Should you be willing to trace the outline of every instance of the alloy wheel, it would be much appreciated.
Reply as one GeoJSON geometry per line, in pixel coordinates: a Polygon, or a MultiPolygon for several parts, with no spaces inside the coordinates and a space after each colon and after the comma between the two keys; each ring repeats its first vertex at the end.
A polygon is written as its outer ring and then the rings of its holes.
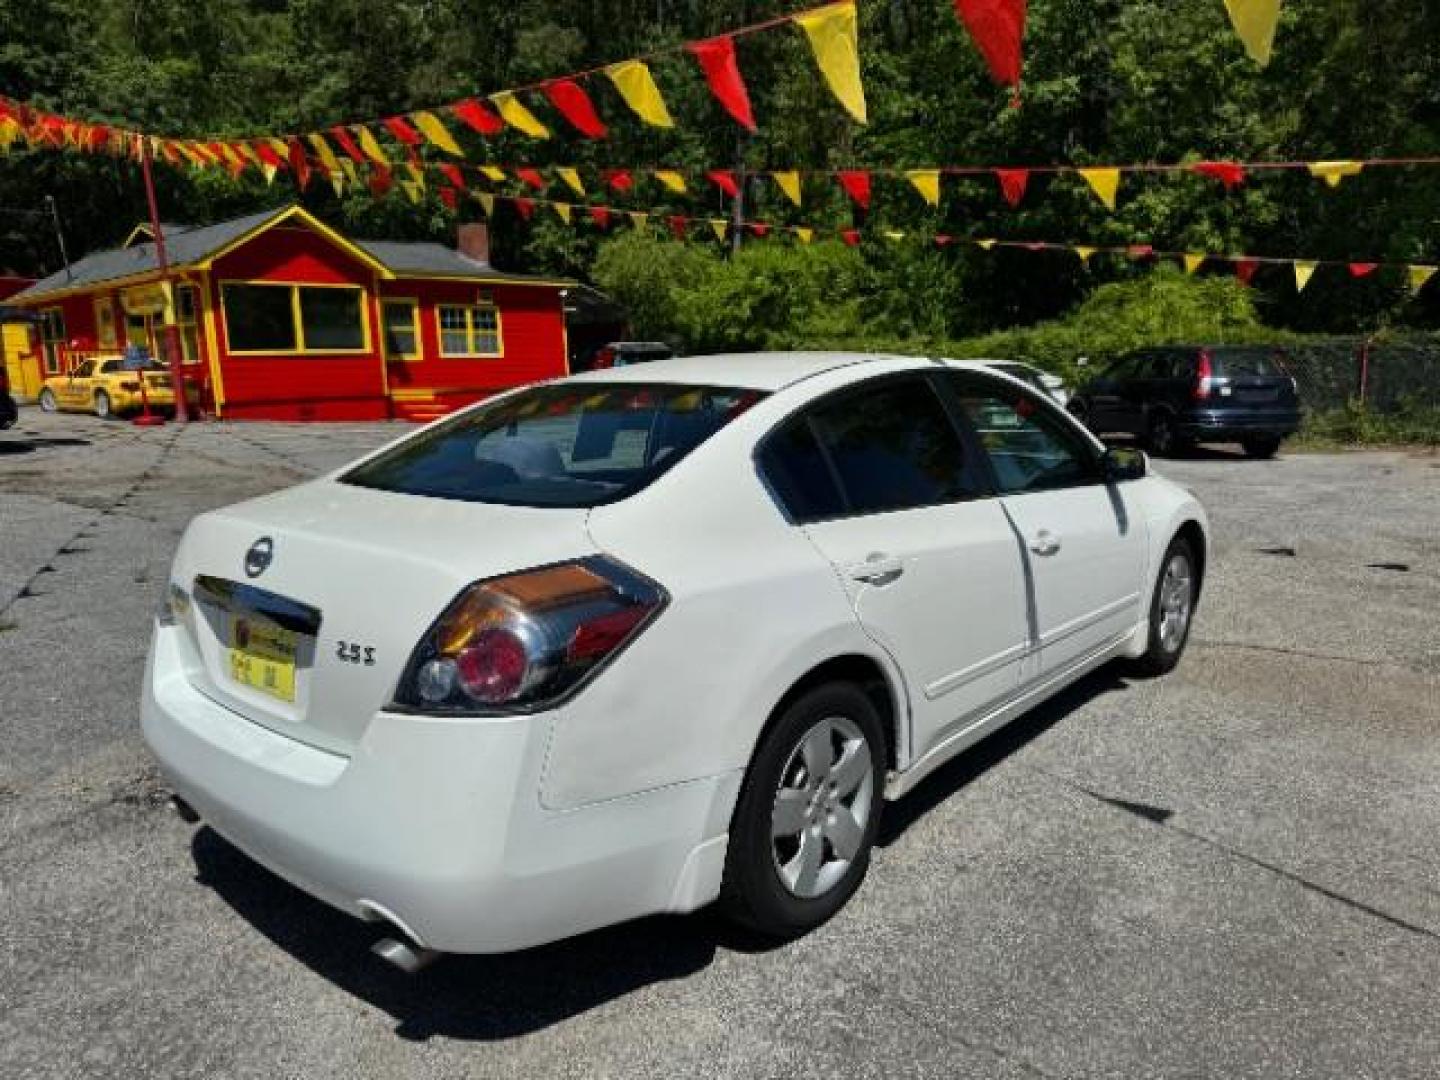
{"type": "Polygon", "coordinates": [[[1184,643],[1191,618],[1193,603],[1193,586],[1191,568],[1188,558],[1182,553],[1176,552],[1169,560],[1161,580],[1158,615],[1159,620],[1158,635],[1162,647],[1169,653],[1177,652],[1184,643]]]}
{"type": "Polygon", "coordinates": [[[773,804],[771,827],[772,858],[781,882],[794,896],[813,900],[835,887],[845,876],[851,864],[861,850],[868,820],[873,812],[876,795],[870,747],[859,727],[847,717],[831,716],[815,724],[796,745],[783,768],[773,804]]]}

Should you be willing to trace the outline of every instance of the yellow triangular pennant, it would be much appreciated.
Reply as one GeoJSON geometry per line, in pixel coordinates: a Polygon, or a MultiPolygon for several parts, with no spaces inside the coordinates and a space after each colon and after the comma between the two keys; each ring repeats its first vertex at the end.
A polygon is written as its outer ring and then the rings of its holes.
{"type": "Polygon", "coordinates": [[[411,181],[401,181],[400,185],[402,189],[412,202],[417,204],[422,201],[424,190],[421,184],[411,181]]]}
{"type": "Polygon", "coordinates": [[[1096,248],[1089,246],[1076,246],[1072,249],[1077,255],[1083,264],[1087,264],[1090,259],[1096,252],[1096,248]]]}
{"type": "Polygon", "coordinates": [[[416,128],[432,143],[444,151],[455,156],[464,157],[464,152],[444,124],[432,113],[425,110],[411,114],[410,118],[416,128]]]}
{"type": "Polygon", "coordinates": [[[997,242],[995,239],[978,239],[974,242],[983,249],[987,251],[993,249],[997,242]]]}
{"type": "Polygon", "coordinates": [[[1317,262],[1310,261],[1295,260],[1292,265],[1293,269],[1295,284],[1297,292],[1303,291],[1308,284],[1317,267],[1317,262]]]}
{"type": "Polygon", "coordinates": [[[577,170],[572,167],[557,167],[555,171],[566,185],[578,195],[582,197],[586,196],[586,190],[577,170]]]}
{"type": "Polygon", "coordinates": [[[391,163],[389,159],[369,128],[364,126],[358,126],[353,129],[356,133],[361,150],[375,162],[388,167],[391,163]]]}
{"type": "Polygon", "coordinates": [[[801,177],[799,171],[777,171],[770,174],[772,178],[789,200],[798,208],[802,205],[801,177]]]}
{"type": "Polygon", "coordinates": [[[1116,196],[1120,180],[1120,170],[1116,168],[1083,168],[1078,171],[1099,199],[1112,212],[1116,205],[1116,196]]]}
{"type": "Polygon", "coordinates": [[[860,123],[867,122],[867,112],[860,72],[856,5],[852,2],[843,2],[820,8],[796,17],[795,21],[804,31],[812,48],[816,62],[833,94],[845,109],[860,123]]]}
{"type": "Polygon", "coordinates": [[[359,184],[359,177],[356,163],[347,157],[340,159],[340,164],[348,183],[353,186],[359,184]]]}
{"type": "Polygon", "coordinates": [[[645,212],[628,211],[627,212],[633,226],[637,229],[641,229],[645,228],[648,222],[649,214],[645,212]]]}
{"type": "Polygon", "coordinates": [[[265,178],[267,185],[272,185],[277,174],[278,170],[276,166],[264,162],[261,166],[261,170],[265,178]]]}
{"type": "Polygon", "coordinates": [[[506,91],[493,95],[490,99],[495,105],[502,118],[514,128],[537,139],[549,139],[550,131],[512,92],[506,91]]]}
{"type": "Polygon", "coordinates": [[[343,197],[345,188],[345,179],[343,173],[337,171],[329,172],[329,178],[337,199],[343,197]]]}
{"type": "Polygon", "coordinates": [[[1362,171],[1363,165],[1360,161],[1324,161],[1307,163],[1307,167],[1312,176],[1323,180],[1332,188],[1338,187],[1344,178],[1358,174],[1362,171]]]}
{"type": "Polygon", "coordinates": [[[414,164],[408,163],[404,166],[411,178],[411,182],[414,184],[423,192],[426,186],[425,174],[422,168],[414,164]]]}
{"type": "Polygon", "coordinates": [[[884,230],[883,235],[888,239],[892,241],[900,241],[904,239],[906,235],[903,231],[893,230],[884,230]]]}
{"type": "Polygon", "coordinates": [[[474,192],[475,197],[480,204],[484,213],[487,218],[493,217],[495,205],[495,196],[489,193],[483,192],[474,192]]]}
{"type": "Polygon", "coordinates": [[[671,116],[647,66],[639,60],[629,60],[609,66],[605,72],[628,106],[645,122],[653,126],[670,128],[674,126],[671,116]]]}
{"type": "Polygon", "coordinates": [[[1437,273],[1437,267],[1433,265],[1416,264],[1408,267],[1408,282],[1412,292],[1417,292],[1424,287],[1429,280],[1437,273]]]}
{"type": "Polygon", "coordinates": [[[1247,53],[1262,69],[1269,63],[1272,52],[1273,41],[1281,7],[1281,0],[1224,0],[1231,22],[1247,53]]]}
{"type": "Polygon", "coordinates": [[[341,167],[338,159],[323,136],[317,133],[313,133],[306,136],[307,141],[314,147],[318,158],[332,177],[339,175],[341,167]]]}
{"type": "Polygon", "coordinates": [[[670,170],[655,170],[652,175],[668,190],[675,193],[683,194],[687,187],[684,175],[678,171],[670,170]]]}
{"type": "Polygon", "coordinates": [[[1186,274],[1194,274],[1206,260],[1206,254],[1190,253],[1186,253],[1182,255],[1182,263],[1186,274]]]}
{"type": "Polygon", "coordinates": [[[813,229],[808,227],[795,227],[794,232],[801,243],[808,244],[813,240],[813,229]]]}
{"type": "Polygon", "coordinates": [[[567,203],[559,202],[552,202],[550,205],[560,219],[569,225],[572,221],[572,205],[567,203]]]}
{"type": "Polygon", "coordinates": [[[724,242],[727,236],[729,221],[726,219],[708,219],[711,227],[718,240],[724,242]]]}
{"type": "Polygon", "coordinates": [[[906,177],[929,205],[938,207],[940,200],[940,192],[941,174],[939,170],[929,169],[925,170],[910,170],[905,173],[906,177]]]}
{"type": "Polygon", "coordinates": [[[500,167],[492,165],[481,165],[479,168],[480,172],[489,180],[494,183],[498,183],[503,182],[506,178],[506,174],[500,167]]]}

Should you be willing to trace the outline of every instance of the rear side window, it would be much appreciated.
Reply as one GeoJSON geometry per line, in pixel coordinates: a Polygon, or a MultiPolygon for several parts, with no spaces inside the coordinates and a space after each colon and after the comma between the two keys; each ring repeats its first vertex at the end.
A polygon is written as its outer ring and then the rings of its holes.
{"type": "Polygon", "coordinates": [[[759,391],[727,388],[645,384],[574,384],[537,387],[461,415],[397,446],[342,476],[343,482],[387,491],[469,501],[540,507],[589,507],[623,498],[643,488],[765,395],[759,391]]]}
{"type": "Polygon", "coordinates": [[[781,428],[766,444],[759,461],[766,478],[790,516],[798,521],[908,509],[962,500],[985,494],[976,464],[968,459],[957,432],[932,388],[921,379],[905,379],[845,392],[810,409],[781,428]]]}

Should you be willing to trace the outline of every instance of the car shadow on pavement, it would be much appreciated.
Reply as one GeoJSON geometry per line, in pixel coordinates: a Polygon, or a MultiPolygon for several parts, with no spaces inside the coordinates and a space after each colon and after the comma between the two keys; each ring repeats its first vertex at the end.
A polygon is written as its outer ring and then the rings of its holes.
{"type": "Polygon", "coordinates": [[[912,824],[1072,713],[1102,694],[1126,690],[1129,684],[1122,669],[1115,664],[1107,665],[1085,676],[951,760],[925,779],[900,801],[886,804],[877,835],[877,844],[885,848],[898,841],[912,824]]]}
{"type": "MultiPolygon", "coordinates": [[[[420,1042],[433,1036],[480,1041],[505,1040],[542,1030],[654,983],[683,978],[707,968],[719,950],[752,953],[779,948],[783,944],[739,930],[710,909],[686,916],[653,916],[521,952],[493,956],[449,955],[414,977],[397,972],[369,951],[372,944],[392,931],[341,913],[269,872],[208,827],[200,827],[191,842],[198,882],[208,887],[257,930],[321,977],[393,1017],[399,1037],[420,1042]]],[[[1112,666],[1081,680],[939,769],[904,799],[885,808],[878,841],[882,846],[896,842],[911,824],[1093,698],[1127,686],[1112,666]]]]}
{"type": "Polygon", "coordinates": [[[267,871],[208,827],[201,827],[191,843],[199,883],[209,887],[257,930],[320,976],[394,1018],[398,1037],[421,1042],[434,1036],[477,1041],[505,1040],[536,1032],[652,984],[688,976],[709,966],[718,949],[750,952],[776,947],[733,930],[708,910],[691,916],[654,916],[522,952],[492,956],[446,955],[416,976],[405,976],[369,951],[372,943],[392,932],[381,925],[361,921],[329,907],[267,871]]]}
{"type": "Polygon", "coordinates": [[[17,440],[4,438],[0,438],[0,456],[26,454],[42,448],[85,446],[91,445],[91,440],[72,437],[23,437],[17,440]]]}

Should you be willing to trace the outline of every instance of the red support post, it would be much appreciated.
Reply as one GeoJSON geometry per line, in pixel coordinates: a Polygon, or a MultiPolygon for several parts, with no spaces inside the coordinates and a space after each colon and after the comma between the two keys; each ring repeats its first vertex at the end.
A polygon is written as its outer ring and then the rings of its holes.
{"type": "MultiPolygon", "coordinates": [[[[173,312],[167,312],[163,334],[165,358],[170,371],[175,401],[176,420],[183,423],[189,420],[188,401],[183,376],[179,331],[173,312]]],[[[162,282],[168,286],[172,285],[152,172],[152,153],[149,140],[142,138],[142,170],[156,252],[157,262],[162,282]]],[[[168,289],[171,304],[175,303],[173,288],[168,289]]]]}

